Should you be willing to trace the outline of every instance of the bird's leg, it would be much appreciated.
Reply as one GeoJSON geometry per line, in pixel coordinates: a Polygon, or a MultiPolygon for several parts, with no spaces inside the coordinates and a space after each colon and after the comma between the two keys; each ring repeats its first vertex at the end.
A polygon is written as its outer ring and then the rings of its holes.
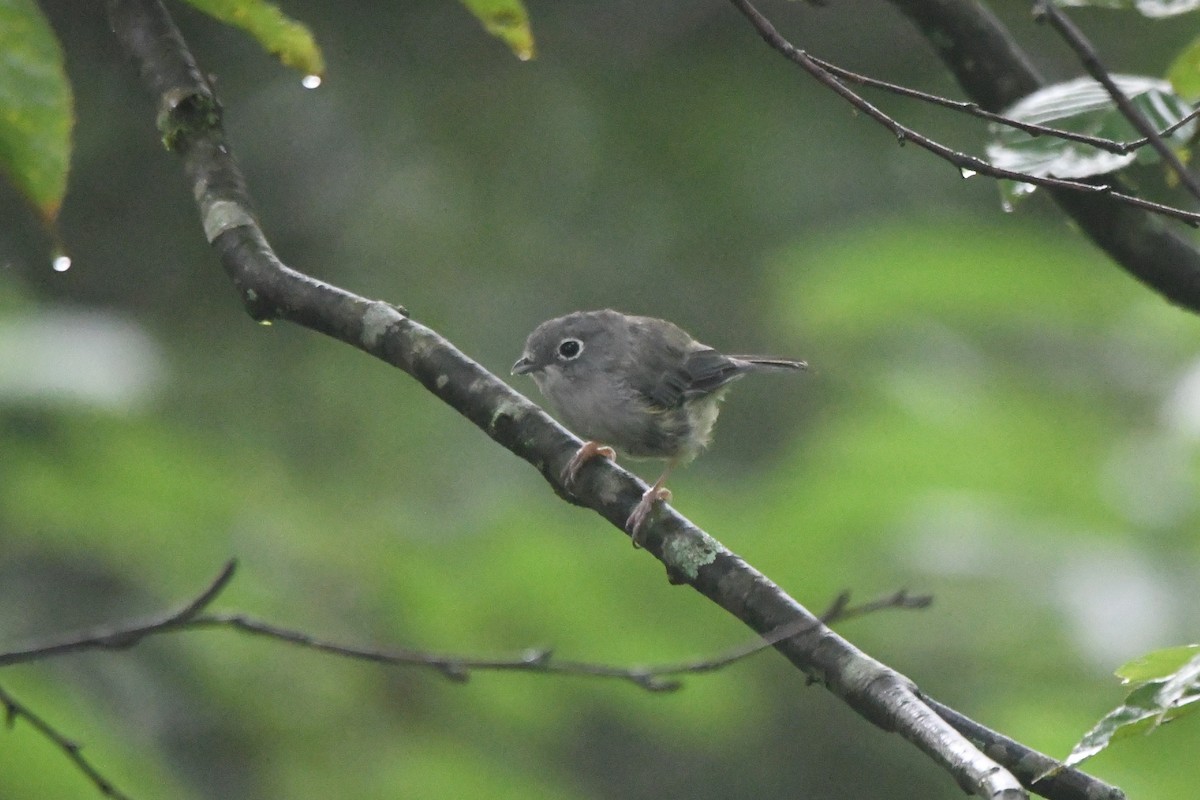
{"type": "Polygon", "coordinates": [[[616,455],[614,449],[599,442],[589,440],[584,443],[574,455],[568,463],[562,474],[562,482],[565,488],[571,489],[577,480],[579,472],[587,461],[597,456],[601,456],[615,461],[616,455]]]}
{"type": "Polygon", "coordinates": [[[633,546],[638,549],[642,546],[640,530],[652,512],[655,504],[660,501],[669,502],[672,497],[671,491],[665,487],[665,483],[675,466],[675,462],[670,462],[664,472],[644,494],[626,522],[626,528],[630,534],[633,546]]]}

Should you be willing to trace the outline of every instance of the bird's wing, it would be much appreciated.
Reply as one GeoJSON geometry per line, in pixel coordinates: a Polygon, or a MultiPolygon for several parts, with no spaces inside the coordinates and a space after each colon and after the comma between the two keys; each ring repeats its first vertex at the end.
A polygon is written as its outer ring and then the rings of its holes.
{"type": "Polygon", "coordinates": [[[720,388],[743,373],[747,365],[733,360],[709,348],[692,350],[660,342],[659,346],[639,348],[641,368],[631,371],[642,378],[631,387],[647,399],[653,406],[664,409],[678,408],[688,399],[708,394],[720,388]]]}

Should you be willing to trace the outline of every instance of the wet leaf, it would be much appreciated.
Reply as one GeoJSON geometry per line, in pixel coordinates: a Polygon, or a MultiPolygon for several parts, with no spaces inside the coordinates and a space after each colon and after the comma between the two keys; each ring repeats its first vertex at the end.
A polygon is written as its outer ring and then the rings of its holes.
{"type": "Polygon", "coordinates": [[[1140,732],[1150,732],[1163,723],[1197,708],[1194,704],[1200,697],[1200,654],[1194,646],[1157,651],[1123,666],[1119,672],[1140,675],[1156,674],[1162,676],[1138,684],[1127,696],[1122,704],[1104,716],[1076,745],[1064,763],[1067,766],[1074,766],[1102,751],[1113,741],[1140,732]],[[1167,673],[1161,671],[1173,662],[1177,668],[1167,673]],[[1180,665],[1179,660],[1183,656],[1188,656],[1180,665]]]}
{"type": "Polygon", "coordinates": [[[307,76],[324,76],[325,67],[322,54],[307,26],[287,16],[275,5],[265,0],[186,0],[195,8],[225,23],[245,30],[284,65],[302,72],[307,76]]]}
{"type": "MultiPolygon", "coordinates": [[[[1111,173],[1133,163],[1155,163],[1160,157],[1152,148],[1144,146],[1128,153],[1114,152],[1049,135],[1035,136],[994,122],[990,127],[993,138],[987,147],[988,158],[995,166],[1040,177],[1080,178],[1111,173]]],[[[1021,121],[1060,129],[1120,143],[1138,140],[1142,136],[1119,110],[1103,86],[1091,78],[1082,78],[1046,87],[1022,99],[1004,112],[1006,116],[1021,121]]],[[[1158,131],[1165,130],[1191,113],[1192,107],[1174,92],[1170,83],[1161,79],[1142,76],[1114,75],[1117,85],[1158,131]]],[[[1193,119],[1165,138],[1169,145],[1183,147],[1195,131],[1197,123],[1193,119]]],[[[1011,201],[1033,191],[1029,184],[1017,184],[1007,189],[1011,201]]]]}
{"type": "Polygon", "coordinates": [[[479,19],[488,32],[505,42],[517,57],[522,60],[531,60],[535,54],[535,46],[527,12],[521,0],[462,0],[463,4],[479,19]]]}
{"type": "Polygon", "coordinates": [[[1189,12],[1200,8],[1200,0],[1054,0],[1054,5],[1062,7],[1090,7],[1123,10],[1134,10],[1146,17],[1159,18],[1174,16],[1189,12]]]}
{"type": "Polygon", "coordinates": [[[70,157],[73,104],[71,89],[65,72],[62,50],[50,27],[33,0],[0,0],[0,169],[38,210],[45,221],[52,222],[57,216],[66,188],[70,157]]]}

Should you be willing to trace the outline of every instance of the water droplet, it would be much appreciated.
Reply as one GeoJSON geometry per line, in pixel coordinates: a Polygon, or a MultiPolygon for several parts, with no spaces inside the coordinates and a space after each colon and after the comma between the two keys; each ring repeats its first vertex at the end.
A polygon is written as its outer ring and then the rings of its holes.
{"type": "Polygon", "coordinates": [[[961,167],[960,170],[961,175],[964,179],[968,179],[974,177],[979,173],[975,170],[965,167],[961,167]]]}
{"type": "Polygon", "coordinates": [[[1001,198],[1001,206],[1002,212],[1007,213],[1013,213],[1015,209],[1013,203],[1006,198],[1001,198]]]}
{"type": "Polygon", "coordinates": [[[308,89],[317,89],[322,83],[322,76],[314,74],[308,74],[302,80],[302,85],[308,89]]]}
{"type": "Polygon", "coordinates": [[[273,323],[271,319],[262,319],[258,321],[261,326],[267,327],[272,326],[273,323]]]}
{"type": "Polygon", "coordinates": [[[72,261],[70,257],[64,254],[59,254],[53,258],[52,265],[53,270],[60,273],[68,271],[72,265],[72,261]]]}

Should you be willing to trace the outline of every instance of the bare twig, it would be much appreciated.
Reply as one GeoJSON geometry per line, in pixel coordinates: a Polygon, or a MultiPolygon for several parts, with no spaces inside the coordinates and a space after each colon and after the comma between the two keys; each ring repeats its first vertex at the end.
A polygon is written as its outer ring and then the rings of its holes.
{"type": "Polygon", "coordinates": [[[903,590],[867,603],[851,606],[848,593],[843,592],[817,620],[802,620],[782,627],[719,655],[699,660],[660,666],[620,667],[597,663],[557,659],[549,649],[530,648],[512,657],[489,658],[444,654],[408,648],[379,648],[342,644],[240,614],[202,613],[228,584],[236,568],[231,560],[200,594],[181,609],[150,619],[67,636],[58,640],[0,654],[0,666],[44,660],[86,650],[127,650],[150,636],[208,628],[225,628],[341,657],[391,665],[433,668],[451,680],[466,681],[473,671],[524,671],[627,680],[649,691],[669,691],[679,688],[679,681],[663,681],[666,676],[714,671],[768,648],[815,625],[841,622],[885,609],[923,609],[933,600],[927,595],[911,595],[903,590]]]}
{"type": "Polygon", "coordinates": [[[202,611],[215,600],[232,578],[236,568],[236,562],[232,560],[225,564],[219,573],[199,595],[177,611],[118,628],[108,628],[72,635],[57,641],[35,645],[21,650],[0,653],[0,667],[87,650],[100,649],[126,649],[135,645],[147,636],[180,629],[193,622],[202,611]]]}
{"type": "MultiPolygon", "coordinates": [[[[416,666],[434,669],[455,682],[466,682],[475,670],[528,672],[624,680],[653,693],[678,690],[682,684],[670,676],[714,671],[759,652],[817,622],[802,621],[804,625],[788,625],[751,643],[704,660],[649,667],[617,667],[596,663],[555,659],[551,650],[530,648],[515,657],[486,658],[438,654],[404,648],[381,649],[340,644],[238,614],[201,614],[227,586],[235,571],[235,562],[230,561],[197,597],[178,610],[151,619],[67,637],[49,643],[0,654],[0,665],[43,660],[88,650],[127,650],[150,636],[209,628],[225,628],[336,656],[396,666],[416,666]]],[[[65,736],[47,721],[0,687],[0,700],[8,726],[22,718],[63,752],[103,795],[119,800],[131,800],[81,754],[81,745],[65,736]]],[[[886,597],[851,607],[848,593],[842,593],[822,616],[823,623],[843,621],[885,609],[917,609],[927,607],[932,599],[927,596],[911,596],[903,590],[886,597]]]]}
{"type": "Polygon", "coordinates": [[[3,705],[6,723],[10,728],[19,719],[24,719],[39,733],[65,754],[96,788],[101,794],[114,800],[132,800],[129,796],[117,789],[112,782],[101,774],[82,753],[82,746],[63,734],[47,721],[18,700],[0,686],[0,705],[3,705]]]}
{"type": "Polygon", "coordinates": [[[1035,19],[1048,21],[1078,56],[1088,73],[1104,87],[1121,112],[1148,141],[1153,148],[1177,175],[1180,181],[1194,197],[1200,198],[1200,181],[1188,169],[1151,123],[1120,88],[1100,59],[1097,51],[1083,33],[1064,12],[1046,0],[1035,0],[1033,10],[1035,19]]]}
{"type": "MultiPolygon", "coordinates": [[[[1111,153],[1123,155],[1140,149],[1150,141],[1149,137],[1123,142],[1018,120],[983,108],[976,102],[955,100],[857,73],[810,54],[813,62],[840,79],[856,84],[878,89],[977,117],[992,122],[1028,133],[1032,136],[1047,136],[1088,145],[1111,153]]],[[[1199,107],[1157,134],[1161,137],[1168,136],[1200,115],[1199,107]]]]}
{"type": "Polygon", "coordinates": [[[764,634],[759,638],[710,658],[650,668],[645,673],[654,677],[711,672],[725,667],[774,646],[786,639],[808,631],[819,625],[829,625],[885,609],[925,609],[933,602],[930,595],[910,595],[903,589],[894,594],[856,606],[849,606],[849,592],[842,592],[824,613],[815,620],[798,620],[764,634]]]}
{"type": "Polygon", "coordinates": [[[818,81],[842,97],[854,107],[892,132],[901,144],[910,141],[957,167],[964,177],[979,174],[1055,189],[1064,189],[1089,194],[1102,194],[1129,205],[1179,220],[1195,227],[1200,227],[1200,213],[1146,200],[1117,190],[1108,184],[1035,175],[996,167],[984,159],[957,151],[926,136],[894,119],[849,88],[836,76],[806,52],[792,45],[749,0],[731,0],[732,4],[745,16],[768,45],[802,68],[818,81]]]}

